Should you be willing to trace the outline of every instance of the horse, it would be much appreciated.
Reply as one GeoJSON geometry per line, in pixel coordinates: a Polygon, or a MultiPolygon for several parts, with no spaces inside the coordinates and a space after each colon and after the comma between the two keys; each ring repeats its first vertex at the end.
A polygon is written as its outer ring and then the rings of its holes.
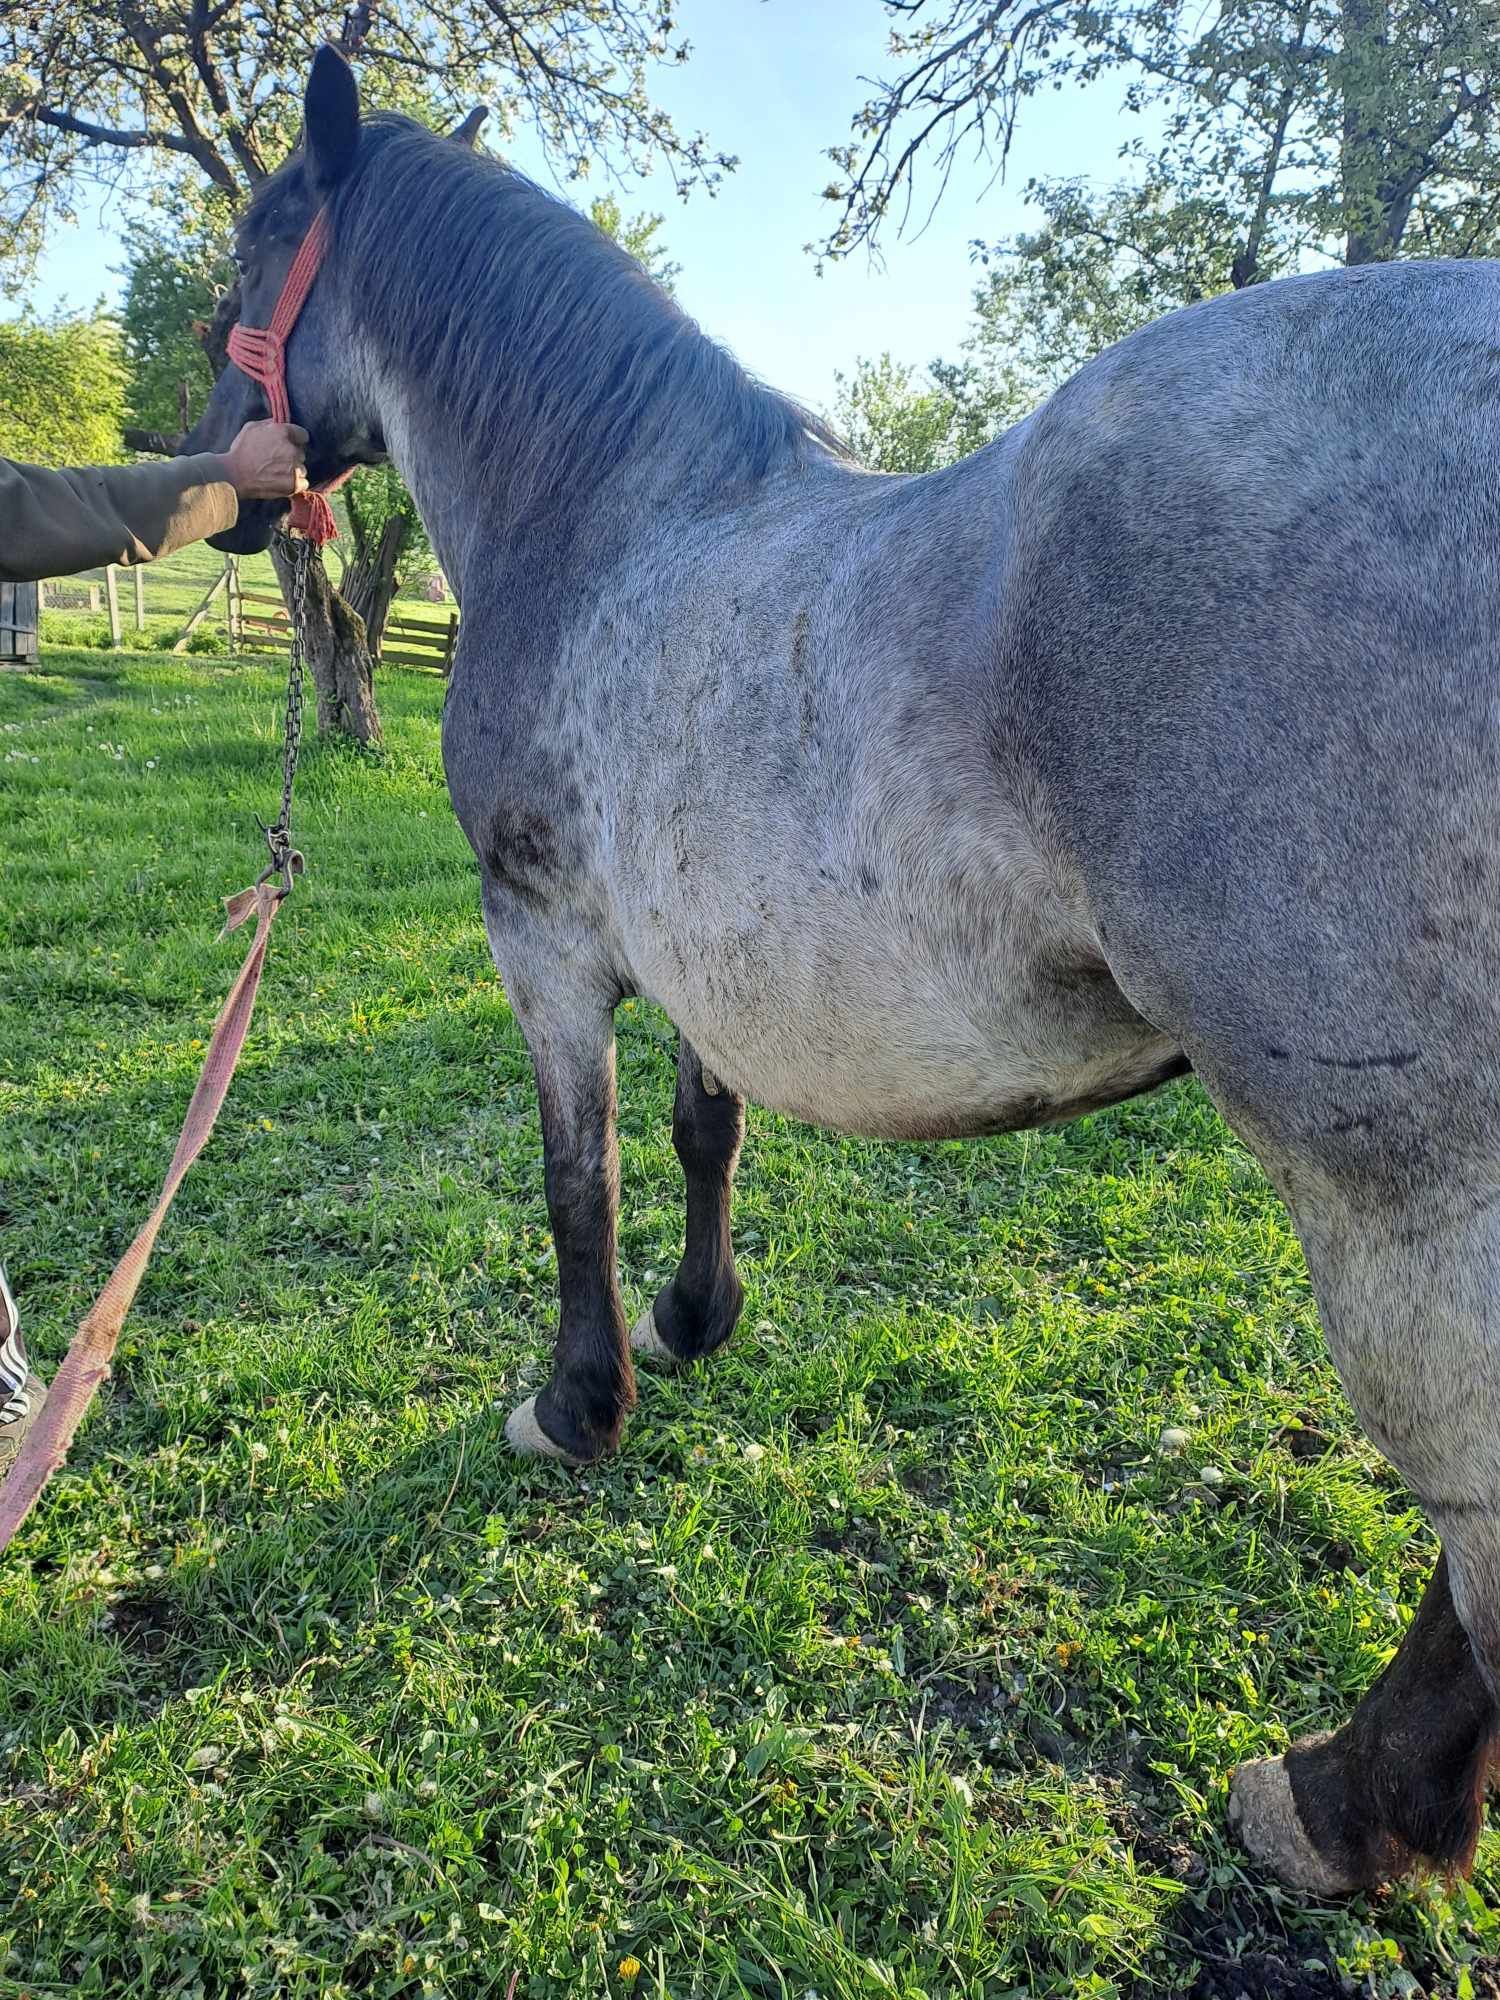
{"type": "MultiPolygon", "coordinates": [[[[389,456],[409,484],[463,612],[441,729],[450,798],[477,857],[487,935],[535,1065],[561,1305],[551,1380],[508,1419],[513,1447],[581,1464],[615,1448],[634,1397],[633,1356],[688,1363],[722,1346],[742,1309],[729,1217],[747,1099],[834,1130],[895,1140],[1001,1133],[1099,1110],[1191,1070],[1270,1176],[1299,1231],[1330,1349],[1363,1427],[1423,1502],[1442,1553],[1397,1655],[1343,1727],[1235,1772],[1228,1813],[1250,1855],[1304,1893],[1346,1895],[1423,1867],[1471,1866],[1500,1713],[1500,557],[1500,263],[1430,261],[1301,274],[1169,314],[1090,362],[1028,418],[962,462],[917,478],[869,473],[807,412],[753,380],[590,222],[513,171],[389,113],[363,118],[350,69],[328,49],[312,64],[300,146],[254,196],[238,233],[243,323],[263,327],[315,217],[328,251],[283,356],[315,483],[389,456]],[[680,1033],[673,1134],[686,1185],[685,1251],[674,1276],[629,1330],[616,1274],[615,1007],[632,994],[660,1003],[680,1033]]],[[[253,380],[228,366],[185,450],[216,450],[261,407],[253,380]]],[[[221,548],[264,549],[280,507],[249,503],[221,548]]]]}

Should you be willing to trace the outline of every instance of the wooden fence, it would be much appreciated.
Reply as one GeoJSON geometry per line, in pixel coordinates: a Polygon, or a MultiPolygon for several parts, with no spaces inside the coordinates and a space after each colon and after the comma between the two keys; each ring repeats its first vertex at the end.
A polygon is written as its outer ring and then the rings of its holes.
{"type": "Polygon", "coordinates": [[[33,583],[0,584],[0,665],[31,664],[38,660],[38,587],[33,583]]]}
{"type": "MultiPolygon", "coordinates": [[[[394,614],[388,615],[377,665],[397,665],[446,674],[451,664],[459,617],[455,611],[449,615],[446,627],[394,614]]],[[[253,644],[278,650],[289,648],[289,619],[281,596],[250,590],[240,590],[239,599],[242,607],[239,615],[242,629],[253,644]]]]}
{"type": "MultiPolygon", "coordinates": [[[[122,625],[119,578],[121,574],[120,566],[110,565],[105,568],[103,584],[75,579],[49,579],[41,585],[40,605],[44,609],[85,609],[96,614],[101,608],[101,591],[108,614],[112,647],[119,649],[122,643],[122,625]]],[[[127,572],[133,597],[134,628],[138,631],[145,631],[144,571],[141,565],[132,565],[127,572]]]]}
{"type": "MultiPolygon", "coordinates": [[[[282,596],[266,588],[245,588],[238,558],[230,555],[205,589],[200,590],[170,649],[180,655],[187,652],[192,638],[210,617],[226,626],[230,650],[235,653],[247,642],[259,648],[286,650],[290,625],[282,596]]],[[[40,608],[107,610],[111,643],[117,650],[123,643],[121,598],[132,593],[135,630],[145,631],[149,566],[139,565],[122,570],[114,565],[87,577],[51,580],[41,585],[40,608]]],[[[454,610],[443,625],[407,615],[395,607],[387,618],[378,664],[410,667],[445,675],[451,667],[459,616],[454,610]]],[[[11,596],[16,591],[30,591],[32,613],[18,657],[35,659],[37,586],[4,586],[0,600],[0,662],[13,656],[11,596]]]]}
{"type": "Polygon", "coordinates": [[[238,563],[235,557],[228,556],[223,569],[191,613],[172,649],[174,654],[186,653],[192,635],[207,617],[214,602],[222,590],[226,601],[226,620],[230,645],[236,649],[243,641],[242,603],[244,594],[240,584],[238,563]]]}
{"type": "Polygon", "coordinates": [[[440,670],[444,675],[450,670],[458,629],[458,613],[450,613],[446,627],[392,613],[387,616],[379,658],[380,665],[398,665],[440,670]]]}

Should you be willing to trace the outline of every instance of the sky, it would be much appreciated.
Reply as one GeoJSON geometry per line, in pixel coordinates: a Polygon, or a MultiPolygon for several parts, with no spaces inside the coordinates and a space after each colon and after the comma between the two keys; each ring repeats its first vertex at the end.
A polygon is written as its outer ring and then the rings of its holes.
{"type": "MultiPolygon", "coordinates": [[[[686,66],[656,72],[653,91],[682,129],[703,129],[716,150],[739,155],[740,163],[712,199],[698,192],[682,204],[664,172],[614,188],[604,176],[559,191],[583,203],[596,191],[617,191],[626,212],[659,211],[666,216],[660,239],[683,268],[676,287],[682,304],[757,375],[815,408],[831,409],[837,372],[884,351],[919,367],[956,351],[966,331],[975,279],[970,239],[996,240],[1026,225],[1023,185],[1032,174],[1069,174],[1107,182],[1116,174],[1118,149],[1129,130],[1117,111],[1118,85],[1044,95],[1024,107],[1020,133],[1003,183],[991,184],[994,164],[971,160],[955,171],[941,206],[924,231],[884,237],[880,265],[861,252],[820,275],[803,246],[826,231],[833,209],[819,194],[832,175],[825,148],[847,138],[851,113],[866,95],[861,79],[890,73],[886,17],[878,0],[681,0],[677,17],[694,50],[686,66]]],[[[44,311],[59,305],[82,309],[117,297],[123,216],[117,205],[101,215],[85,206],[82,219],[51,244],[29,302],[44,311]]],[[[537,145],[521,130],[505,143],[506,155],[531,175],[553,185],[537,145]]]]}

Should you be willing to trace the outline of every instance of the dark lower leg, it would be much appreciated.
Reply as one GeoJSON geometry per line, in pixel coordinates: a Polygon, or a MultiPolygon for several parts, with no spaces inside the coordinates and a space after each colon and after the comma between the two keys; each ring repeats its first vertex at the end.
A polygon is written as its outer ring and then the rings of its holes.
{"type": "Polygon", "coordinates": [[[1292,1794],[1304,1830],[1324,1860],[1352,1881],[1370,1885],[1397,1878],[1422,1862],[1450,1871],[1466,1871],[1471,1864],[1482,1821],[1487,1769],[1500,1720],[1449,1594],[1447,1558],[1443,1554],[1398,1653],[1343,1728],[1320,1743],[1295,1747],[1285,1757],[1292,1794]]]}
{"type": "Polygon", "coordinates": [[[615,1138],[614,1050],[612,1038],[586,1056],[535,1052],[544,1138],[546,1194],[558,1266],[560,1313],[552,1379],[535,1401],[535,1417],[548,1437],[574,1459],[590,1459],[613,1448],[634,1398],[634,1378],[616,1272],[618,1165],[615,1138]]]}
{"type": "Polygon", "coordinates": [[[745,1130],[744,1101],[719,1083],[708,1089],[699,1057],[685,1039],[680,1043],[672,1139],[684,1172],[686,1191],[686,1250],[674,1278],[656,1297],[652,1310],[657,1334],[676,1357],[687,1361],[710,1354],[727,1340],[739,1317],[743,1295],[734,1264],[730,1225],[732,1183],[745,1130]]]}

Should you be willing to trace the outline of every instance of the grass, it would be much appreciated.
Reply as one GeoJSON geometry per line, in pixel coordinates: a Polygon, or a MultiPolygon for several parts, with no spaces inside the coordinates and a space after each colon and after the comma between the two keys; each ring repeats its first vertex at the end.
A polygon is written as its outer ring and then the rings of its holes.
{"type": "MultiPolygon", "coordinates": [[[[307,756],[297,827],[312,867],[276,932],[258,1022],[219,1132],[180,1197],[101,1404],[0,1578],[0,1996],[652,1996],[654,2000],[999,2000],[1004,1996],[1496,1993],[1496,1843],[1487,1836],[1474,1889],[1431,1886],[1326,1911],[1283,1896],[1245,1867],[1222,1827],[1230,1766],[1344,1715],[1396,1644],[1434,1552],[1407,1499],[1356,1433],[1326,1361],[1298,1248],[1260,1173],[1190,1085],[1063,1131],[970,1146],[853,1144],[754,1113],[735,1214],[748,1311],[728,1353],[679,1381],[649,1376],[621,1458],[578,1477],[506,1456],[504,1414],[545,1369],[555,1273],[528,1056],[485,953],[471,859],[445,803],[433,682],[385,675],[380,758],[322,746],[307,756]],[[1289,1449],[1296,1422],[1320,1431],[1326,1450],[1289,1449]],[[1183,1457],[1158,1450],[1169,1425],[1190,1433],[1183,1457]]],[[[0,1236],[39,1360],[49,1365],[154,1193],[239,942],[215,944],[216,901],[258,868],[252,813],[273,805],[280,726],[273,674],[209,661],[56,652],[38,673],[0,675],[0,1236]]],[[[650,1009],[620,1013],[624,1288],[637,1309],[676,1260],[682,1195],[669,1139],[673,1040],[650,1009]]]]}

